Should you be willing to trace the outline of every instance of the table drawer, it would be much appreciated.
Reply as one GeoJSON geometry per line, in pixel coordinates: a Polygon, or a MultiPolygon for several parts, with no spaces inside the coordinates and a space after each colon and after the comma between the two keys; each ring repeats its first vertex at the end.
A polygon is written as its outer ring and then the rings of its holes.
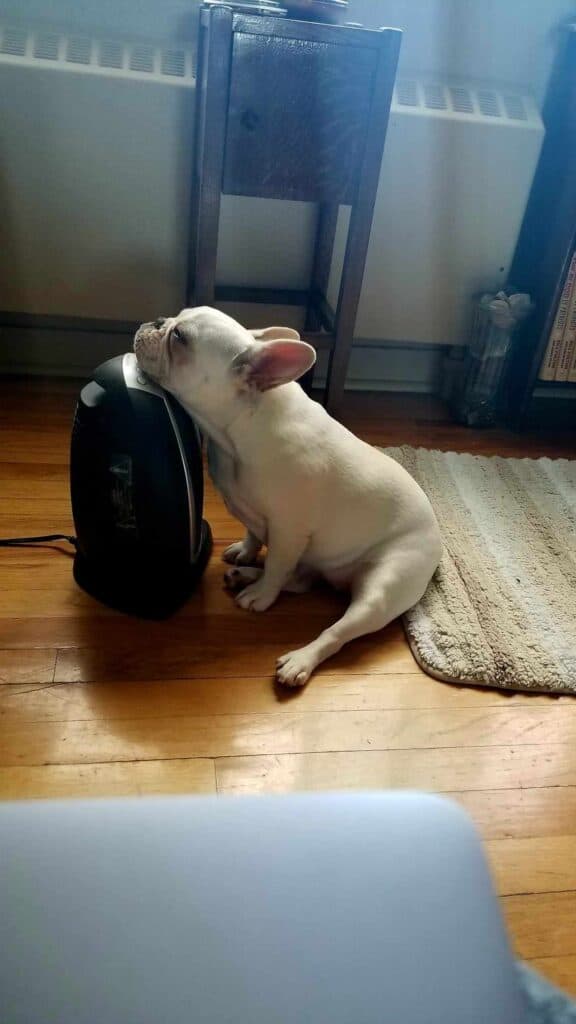
{"type": "Polygon", "coordinates": [[[357,178],[365,140],[378,56],[376,49],[245,33],[234,33],[223,188],[224,193],[275,198],[350,203],[354,200],[357,178]]]}

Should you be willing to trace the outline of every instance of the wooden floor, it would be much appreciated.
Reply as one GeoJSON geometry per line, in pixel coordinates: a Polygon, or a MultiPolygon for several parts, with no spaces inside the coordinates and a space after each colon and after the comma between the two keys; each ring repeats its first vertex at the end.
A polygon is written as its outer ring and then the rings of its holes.
{"type": "MultiPolygon", "coordinates": [[[[78,590],[72,579],[70,555],[59,550],[0,550],[0,798],[160,793],[252,793],[366,787],[414,787],[451,795],[468,809],[484,836],[502,906],[518,953],[576,995],[576,702],[568,698],[502,694],[448,686],[425,676],[414,663],[398,623],[372,638],[359,640],[323,666],[308,688],[293,696],[276,692],[271,675],[277,655],[311,638],[335,617],[341,599],[328,593],[282,597],[273,609],[260,616],[239,611],[222,588],[221,548],[238,536],[238,528],[209,487],[205,512],[215,532],[215,553],[199,591],[179,614],[165,623],[142,623],[104,609],[78,590]]],[[[76,388],[68,382],[0,382],[0,536],[71,531],[67,470],[69,433],[76,388]]],[[[513,455],[576,455],[575,440],[472,432],[452,425],[439,405],[428,398],[354,395],[344,418],[372,443],[417,445],[513,455]]]]}

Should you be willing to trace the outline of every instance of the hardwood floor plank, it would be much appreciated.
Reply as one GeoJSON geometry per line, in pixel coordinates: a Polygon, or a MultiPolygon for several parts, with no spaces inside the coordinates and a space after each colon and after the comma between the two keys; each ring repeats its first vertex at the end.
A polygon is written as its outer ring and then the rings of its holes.
{"type": "Polygon", "coordinates": [[[0,462],[0,492],[2,504],[23,501],[30,501],[38,503],[45,500],[61,501],[63,496],[68,492],[69,471],[66,465],[23,463],[10,463],[0,462]]]}
{"type": "MultiPolygon", "coordinates": [[[[254,643],[247,643],[234,637],[234,622],[227,622],[228,644],[225,648],[215,632],[207,626],[194,644],[170,646],[169,637],[165,646],[147,646],[136,655],[129,650],[97,648],[74,648],[58,651],[55,681],[112,681],[120,677],[139,682],[143,674],[153,678],[177,679],[259,677],[268,678],[268,685],[272,688],[277,658],[294,646],[306,642],[302,635],[294,643],[294,634],[301,631],[277,622],[266,639],[259,639],[254,643]]],[[[359,641],[355,652],[342,653],[321,669],[322,675],[331,672],[345,672],[352,664],[355,654],[357,659],[354,668],[357,673],[395,673],[409,672],[415,668],[409,652],[400,639],[397,643],[391,642],[386,655],[372,649],[367,641],[364,645],[359,641]]]]}
{"type": "MultiPolygon", "coordinates": [[[[235,671],[237,656],[267,642],[274,658],[291,646],[307,641],[315,628],[320,629],[332,619],[326,611],[315,612],[312,606],[306,610],[306,621],[274,613],[266,618],[245,612],[243,616],[249,616],[250,632],[246,632],[246,619],[240,616],[241,609],[230,608],[230,613],[216,617],[203,612],[198,594],[192,605],[166,622],[144,622],[106,610],[93,601],[91,614],[78,615],[72,607],[65,617],[54,608],[52,615],[0,616],[0,649],[33,648],[53,648],[59,650],[59,682],[116,679],[126,671],[128,679],[159,678],[168,670],[168,678],[187,678],[187,667],[201,661],[200,652],[203,643],[220,660],[227,658],[228,671],[220,674],[237,675],[258,673],[235,671]],[[162,671],[153,672],[150,659],[156,660],[162,671]]],[[[419,671],[405,642],[400,625],[392,624],[373,641],[375,654],[380,656],[380,666],[369,664],[367,668],[357,667],[359,673],[388,671],[403,672],[415,673],[419,671]]],[[[354,659],[350,657],[344,671],[354,671],[354,659]]],[[[263,673],[272,673],[272,666],[267,659],[263,673]]],[[[329,664],[342,667],[343,662],[334,658],[329,664]]],[[[252,658],[252,662],[259,660],[257,651],[252,658]]],[[[205,678],[212,673],[198,673],[205,678]]]]}
{"type": "MultiPolygon", "coordinates": [[[[73,583],[71,578],[61,579],[62,568],[65,568],[67,577],[71,577],[72,567],[68,555],[44,549],[45,562],[33,574],[27,571],[28,580],[16,585],[11,581],[9,569],[5,574],[6,587],[0,594],[0,617],[26,620],[30,633],[34,633],[36,619],[42,618],[48,621],[55,611],[69,619],[91,618],[95,610],[95,603],[91,597],[73,583]],[[66,559],[66,565],[55,570],[48,561],[57,558],[66,559]]],[[[96,611],[101,618],[114,616],[112,609],[102,607],[96,611]]],[[[6,645],[0,641],[0,646],[6,645]]]]}
{"type": "MultiPolygon", "coordinates": [[[[531,893],[542,893],[576,891],[576,835],[514,839],[509,838],[488,841],[485,845],[498,893],[503,896],[531,893]]],[[[576,918],[574,924],[576,930],[576,918]]]]}
{"type": "MultiPolygon", "coordinates": [[[[316,753],[221,758],[215,762],[219,792],[239,794],[309,790],[392,788],[408,788],[456,794],[463,791],[509,790],[545,787],[576,787],[576,751],[570,743],[552,743],[491,747],[457,747],[396,750],[335,751],[316,753]]],[[[562,802],[561,793],[556,795],[556,800],[562,802]]],[[[571,813],[568,803],[566,814],[571,813]]]]}
{"type": "MultiPolygon", "coordinates": [[[[361,711],[376,710],[464,708],[555,707],[556,699],[541,695],[506,694],[491,690],[489,696],[481,690],[438,683],[421,673],[346,676],[319,675],[311,685],[301,691],[289,692],[273,686],[268,676],[226,677],[124,681],[119,677],[108,682],[84,683],[60,683],[32,690],[25,686],[0,690],[0,715],[17,720],[49,721],[54,720],[131,717],[160,717],[186,715],[259,714],[319,711],[361,711]]],[[[0,682],[52,682],[56,655],[54,651],[0,651],[0,682]],[[36,681],[35,667],[41,668],[44,662],[51,667],[49,674],[41,674],[36,681]]]]}
{"type": "Polygon", "coordinates": [[[0,464],[5,466],[17,464],[27,464],[36,466],[45,465],[68,466],[69,458],[69,446],[62,443],[62,432],[48,431],[41,439],[36,431],[19,432],[11,431],[10,436],[3,445],[0,464]]]}
{"type": "Polygon", "coordinates": [[[43,534],[49,532],[61,532],[54,527],[56,523],[66,518],[70,520],[71,516],[70,499],[64,489],[61,496],[57,498],[43,498],[41,502],[35,501],[33,496],[25,499],[7,498],[4,494],[0,494],[0,519],[4,522],[8,517],[17,522],[17,528],[13,532],[3,528],[2,536],[23,536],[22,526],[27,520],[37,518],[37,508],[42,507],[42,525],[38,533],[43,534]]]}
{"type": "Polygon", "coordinates": [[[80,765],[48,765],[0,768],[0,799],[86,798],[90,797],[183,794],[209,794],[215,792],[214,762],[209,759],[194,759],[163,761],[122,762],[80,765]]]}
{"type": "MultiPolygon", "coordinates": [[[[66,502],[61,502],[61,510],[57,513],[54,509],[54,502],[48,513],[43,505],[38,511],[38,506],[30,506],[17,512],[9,502],[3,505],[0,498],[0,536],[8,538],[22,536],[33,536],[44,535],[48,532],[55,533],[74,534],[74,529],[70,505],[66,506],[66,502]]],[[[0,549],[0,564],[3,568],[9,564],[9,555],[12,554],[11,549],[0,549]]],[[[43,559],[45,549],[40,549],[43,559]]],[[[35,549],[25,549],[29,551],[35,549]]]]}
{"type": "MultiPolygon", "coordinates": [[[[548,787],[459,792],[445,794],[457,800],[471,816],[485,839],[521,839],[533,837],[546,837],[576,835],[576,786],[557,785],[548,787]]],[[[542,747],[541,755],[547,756],[550,748],[542,747]]]]}
{"type": "MultiPolygon", "coordinates": [[[[77,618],[67,635],[74,645],[58,651],[55,679],[60,682],[112,681],[119,678],[138,681],[144,677],[173,679],[224,678],[265,676],[272,682],[277,659],[283,653],[305,643],[330,622],[330,617],[320,616],[315,626],[312,611],[303,619],[282,618],[278,613],[264,622],[257,621],[246,636],[247,628],[239,609],[221,616],[217,625],[212,617],[198,618],[192,628],[182,620],[179,625],[184,627],[185,639],[177,641],[172,623],[163,630],[147,628],[118,629],[111,619],[109,631],[101,620],[97,632],[100,642],[86,635],[94,626],[94,619],[86,615],[86,632],[83,637],[81,624],[77,618]],[[126,642],[131,633],[133,642],[126,642]]],[[[356,641],[320,667],[318,675],[351,674],[414,673],[418,670],[398,626],[391,626],[379,636],[356,641]]],[[[35,631],[28,626],[18,635],[20,640],[29,642],[35,631]]]]}
{"type": "Polygon", "coordinates": [[[56,662],[56,652],[52,650],[35,649],[0,650],[0,687],[12,684],[26,685],[33,684],[38,685],[52,683],[56,662]]]}
{"type": "Polygon", "coordinates": [[[501,905],[518,955],[524,959],[536,959],[549,956],[574,956],[576,952],[576,892],[567,892],[502,897],[501,905]]]}
{"type": "Polygon", "coordinates": [[[247,754],[316,753],[334,751],[477,747],[490,749],[513,745],[552,743],[560,738],[574,747],[576,736],[576,708],[549,709],[513,707],[502,711],[490,709],[484,711],[461,709],[421,711],[320,712],[247,715],[191,716],[157,718],[133,717],[86,721],[38,722],[6,720],[3,726],[4,739],[0,753],[0,764],[76,763],[197,756],[212,757],[247,754]]]}
{"type": "Polygon", "coordinates": [[[570,956],[545,957],[528,961],[530,967],[538,971],[543,975],[551,982],[576,999],[576,955],[570,956]]]}

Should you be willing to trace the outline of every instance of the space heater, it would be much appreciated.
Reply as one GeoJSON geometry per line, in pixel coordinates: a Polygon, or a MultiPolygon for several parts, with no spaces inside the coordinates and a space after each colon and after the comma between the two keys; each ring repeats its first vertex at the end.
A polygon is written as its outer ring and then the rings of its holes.
{"type": "Polygon", "coordinates": [[[132,352],[101,364],[80,393],[72,431],[70,474],[71,497],[76,534],[75,578],[78,584],[95,598],[117,609],[150,618],[162,618],[171,614],[185,601],[205,569],[212,545],[209,525],[202,519],[203,487],[201,440],[197,426],[173,398],[143,375],[132,352]]]}

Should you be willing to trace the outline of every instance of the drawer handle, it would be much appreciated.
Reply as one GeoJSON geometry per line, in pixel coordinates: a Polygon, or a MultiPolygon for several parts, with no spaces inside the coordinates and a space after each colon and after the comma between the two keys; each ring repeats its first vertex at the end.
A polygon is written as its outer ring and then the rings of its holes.
{"type": "Polygon", "coordinates": [[[260,122],[260,118],[256,112],[250,109],[246,109],[242,114],[240,120],[242,125],[247,131],[252,132],[256,130],[260,122]]]}

